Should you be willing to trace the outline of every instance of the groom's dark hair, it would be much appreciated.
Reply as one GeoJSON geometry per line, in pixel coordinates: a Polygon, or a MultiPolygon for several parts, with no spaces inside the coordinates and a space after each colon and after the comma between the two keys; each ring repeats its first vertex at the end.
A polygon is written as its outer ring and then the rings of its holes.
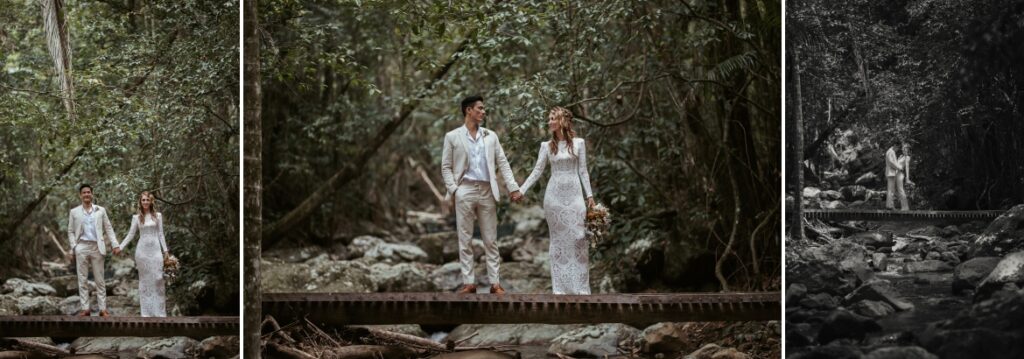
{"type": "Polygon", "coordinates": [[[478,95],[469,96],[462,100],[461,105],[461,111],[464,116],[466,115],[466,109],[473,106],[476,102],[484,100],[482,96],[478,95]]]}
{"type": "Polygon", "coordinates": [[[93,190],[92,185],[87,183],[84,183],[80,185],[78,189],[80,193],[85,189],[83,188],[88,188],[91,190],[93,190]]]}

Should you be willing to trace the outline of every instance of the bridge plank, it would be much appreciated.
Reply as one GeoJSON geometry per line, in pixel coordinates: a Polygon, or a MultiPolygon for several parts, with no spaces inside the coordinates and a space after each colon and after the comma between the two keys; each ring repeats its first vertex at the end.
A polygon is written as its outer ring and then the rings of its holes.
{"type": "Polygon", "coordinates": [[[951,211],[917,210],[902,211],[892,210],[876,210],[864,209],[848,210],[804,209],[804,216],[809,219],[836,220],[890,221],[895,222],[904,221],[949,221],[953,222],[977,220],[992,220],[1003,214],[1006,211],[998,210],[970,211],[951,211]]]}
{"type": "Polygon", "coordinates": [[[262,295],[264,313],[285,321],[306,317],[313,322],[324,325],[376,324],[423,324],[428,325],[526,323],[566,324],[585,323],[623,323],[644,325],[667,321],[732,321],[777,320],[781,317],[780,292],[752,292],[748,293],[689,293],[568,295],[511,293],[502,295],[483,294],[427,293],[266,293],[262,295]],[[423,306],[393,306],[386,303],[407,302],[423,303],[423,306]]]}
{"type": "Polygon", "coordinates": [[[39,316],[0,316],[0,337],[26,337],[39,336],[62,337],[118,337],[122,336],[147,337],[186,336],[196,338],[202,338],[219,335],[239,335],[239,319],[235,316],[165,317],[161,318],[147,317],[115,317],[39,316]]]}

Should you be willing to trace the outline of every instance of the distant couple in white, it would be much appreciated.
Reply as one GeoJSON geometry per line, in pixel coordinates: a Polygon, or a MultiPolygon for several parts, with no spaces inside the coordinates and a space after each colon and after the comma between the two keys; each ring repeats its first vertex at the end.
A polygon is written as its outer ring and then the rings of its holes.
{"type": "Polygon", "coordinates": [[[137,232],[141,235],[135,254],[135,261],[139,274],[139,284],[138,293],[142,317],[165,317],[165,286],[163,274],[164,258],[169,256],[164,236],[162,214],[156,211],[153,195],[148,192],[142,192],[137,203],[137,212],[133,217],[128,235],[119,244],[105,208],[93,203],[93,190],[91,185],[83,184],[78,187],[81,204],[70,211],[67,230],[71,251],[67,258],[76,262],[78,284],[81,309],[78,316],[91,316],[89,286],[87,281],[88,273],[91,269],[95,281],[99,315],[104,317],[109,316],[106,304],[106,284],[104,278],[104,261],[107,251],[108,241],[115,256],[122,254],[137,232]]]}
{"type": "Polygon", "coordinates": [[[521,186],[517,183],[496,133],[480,126],[486,114],[483,97],[471,96],[460,102],[465,124],[447,133],[444,140],[442,156],[442,175],[447,191],[446,199],[455,209],[462,280],[458,293],[477,293],[474,271],[474,254],[471,244],[475,222],[479,225],[484,246],[490,293],[504,294],[499,275],[500,256],[497,244],[497,204],[501,184],[507,189],[513,202],[520,202],[528,191],[540,178],[546,166],[550,163],[552,170],[543,201],[544,210],[549,230],[552,285],[554,294],[590,294],[588,244],[585,238],[585,218],[588,207],[592,207],[594,203],[586,161],[586,148],[584,140],[575,136],[572,126],[572,113],[565,108],[555,107],[548,112],[548,129],[552,136],[551,140],[541,143],[537,161],[532,173],[521,186]]]}
{"type": "Polygon", "coordinates": [[[900,142],[896,142],[886,150],[885,159],[885,171],[887,182],[886,208],[890,210],[895,210],[894,197],[898,197],[901,206],[901,210],[909,210],[909,205],[905,187],[914,184],[910,179],[910,167],[909,144],[905,143],[901,144],[900,156],[897,156],[896,147],[900,142]]]}

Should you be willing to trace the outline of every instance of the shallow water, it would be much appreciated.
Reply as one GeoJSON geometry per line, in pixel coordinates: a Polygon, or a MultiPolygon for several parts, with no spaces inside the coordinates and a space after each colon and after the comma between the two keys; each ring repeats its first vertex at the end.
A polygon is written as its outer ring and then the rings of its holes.
{"type": "Polygon", "coordinates": [[[916,334],[921,332],[932,322],[948,319],[971,304],[970,297],[953,295],[951,291],[952,272],[930,272],[909,274],[877,273],[878,277],[890,281],[901,298],[914,304],[915,308],[909,311],[898,312],[878,320],[884,331],[873,336],[886,336],[906,331],[912,332],[916,334]],[[923,278],[927,283],[920,282],[923,278]]]}

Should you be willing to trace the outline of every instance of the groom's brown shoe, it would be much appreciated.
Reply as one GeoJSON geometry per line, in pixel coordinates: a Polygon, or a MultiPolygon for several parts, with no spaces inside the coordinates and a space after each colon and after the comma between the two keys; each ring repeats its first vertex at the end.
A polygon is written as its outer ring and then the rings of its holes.
{"type": "Polygon", "coordinates": [[[499,285],[501,284],[493,284],[490,289],[490,293],[495,294],[505,294],[506,291],[499,285]]]}
{"type": "Polygon", "coordinates": [[[83,310],[79,312],[78,311],[77,316],[86,317],[90,316],[91,314],[92,313],[88,310],[83,310]]]}
{"type": "Polygon", "coordinates": [[[108,311],[104,310],[102,310],[99,312],[99,316],[102,317],[108,317],[110,316],[108,311]]]}
{"type": "Polygon", "coordinates": [[[474,294],[478,291],[476,285],[472,284],[465,284],[455,293],[460,294],[474,294]]]}

